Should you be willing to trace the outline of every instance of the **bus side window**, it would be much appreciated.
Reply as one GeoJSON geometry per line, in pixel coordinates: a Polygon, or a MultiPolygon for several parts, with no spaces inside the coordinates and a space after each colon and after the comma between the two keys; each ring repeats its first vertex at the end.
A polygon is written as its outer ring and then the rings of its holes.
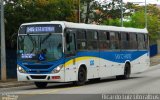
{"type": "Polygon", "coordinates": [[[98,32],[93,30],[88,30],[87,33],[87,42],[88,50],[97,50],[98,48],[98,32]]]}
{"type": "Polygon", "coordinates": [[[68,30],[66,33],[66,52],[67,54],[71,54],[75,53],[76,49],[75,46],[75,32],[74,34],[73,30],[68,30]]]}
{"type": "Polygon", "coordinates": [[[148,49],[148,36],[149,35],[145,34],[145,49],[148,49]]]}
{"type": "Polygon", "coordinates": [[[138,35],[138,49],[142,50],[145,49],[145,43],[144,38],[144,34],[140,33],[138,35]]]}
{"type": "Polygon", "coordinates": [[[110,40],[109,32],[101,31],[99,33],[99,49],[102,50],[108,50],[109,48],[109,38],[110,40]]]}
{"type": "Polygon", "coordinates": [[[110,48],[111,50],[115,50],[116,48],[116,42],[115,44],[116,37],[115,32],[110,32],[110,40],[111,44],[110,42],[110,48]]]}
{"type": "Polygon", "coordinates": [[[76,33],[77,47],[78,50],[86,50],[87,49],[86,36],[86,31],[81,29],[79,29],[76,33]]]}
{"type": "Polygon", "coordinates": [[[106,32],[108,42],[110,39],[110,33],[108,32],[106,32]]]}
{"type": "Polygon", "coordinates": [[[116,32],[115,35],[115,43],[116,49],[120,49],[120,46],[121,36],[119,32],[116,32]]]}
{"type": "Polygon", "coordinates": [[[121,35],[121,49],[129,49],[129,37],[128,33],[122,32],[121,35]]]}
{"type": "Polygon", "coordinates": [[[135,49],[136,51],[137,47],[137,34],[135,33],[130,33],[130,40],[129,44],[130,42],[129,46],[130,44],[130,49],[135,49]]]}

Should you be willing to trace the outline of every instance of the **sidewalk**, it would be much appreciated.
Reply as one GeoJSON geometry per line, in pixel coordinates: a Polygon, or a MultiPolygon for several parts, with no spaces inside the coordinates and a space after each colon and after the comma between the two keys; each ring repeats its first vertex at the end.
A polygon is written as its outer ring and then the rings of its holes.
{"type": "Polygon", "coordinates": [[[0,88],[4,88],[15,87],[22,86],[33,85],[33,82],[18,82],[17,79],[8,79],[8,80],[4,82],[5,81],[0,81],[0,88]]]}
{"type": "Polygon", "coordinates": [[[155,56],[150,58],[150,65],[153,66],[159,64],[160,64],[160,54],[159,54],[155,56]]]}
{"type": "MultiPolygon", "coordinates": [[[[8,79],[8,80],[4,82],[2,81],[0,81],[0,88],[4,88],[15,87],[22,86],[33,85],[33,82],[19,82],[15,79],[8,79]]],[[[156,55],[158,56],[155,56],[150,59],[151,63],[151,66],[154,66],[160,64],[160,55],[156,55]]]]}

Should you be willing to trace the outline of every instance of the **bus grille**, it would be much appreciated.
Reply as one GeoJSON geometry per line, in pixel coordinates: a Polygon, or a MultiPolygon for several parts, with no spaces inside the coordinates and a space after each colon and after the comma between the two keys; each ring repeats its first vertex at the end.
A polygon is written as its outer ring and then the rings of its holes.
{"type": "Polygon", "coordinates": [[[42,70],[38,71],[28,71],[31,73],[37,74],[44,73],[48,73],[50,71],[45,71],[42,70]]]}
{"type": "Polygon", "coordinates": [[[47,69],[51,67],[53,65],[25,65],[27,68],[32,69],[47,69]]]}
{"type": "Polygon", "coordinates": [[[33,79],[45,79],[46,77],[46,75],[37,76],[33,75],[29,76],[33,79]]]}

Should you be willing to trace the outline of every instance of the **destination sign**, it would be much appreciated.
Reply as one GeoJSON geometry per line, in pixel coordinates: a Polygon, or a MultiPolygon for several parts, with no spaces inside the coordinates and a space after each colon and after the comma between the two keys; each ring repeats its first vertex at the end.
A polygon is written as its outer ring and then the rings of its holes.
{"type": "Polygon", "coordinates": [[[51,26],[27,26],[26,31],[26,33],[48,33],[55,32],[55,27],[51,26]]]}

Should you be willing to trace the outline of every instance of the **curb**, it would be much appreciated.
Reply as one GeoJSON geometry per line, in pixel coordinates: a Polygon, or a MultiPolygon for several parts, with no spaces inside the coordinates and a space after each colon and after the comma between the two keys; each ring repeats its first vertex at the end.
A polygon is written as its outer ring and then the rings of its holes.
{"type": "Polygon", "coordinates": [[[0,82],[0,88],[8,88],[13,87],[26,86],[33,85],[35,83],[31,82],[21,82],[16,81],[12,82],[0,82]]]}

